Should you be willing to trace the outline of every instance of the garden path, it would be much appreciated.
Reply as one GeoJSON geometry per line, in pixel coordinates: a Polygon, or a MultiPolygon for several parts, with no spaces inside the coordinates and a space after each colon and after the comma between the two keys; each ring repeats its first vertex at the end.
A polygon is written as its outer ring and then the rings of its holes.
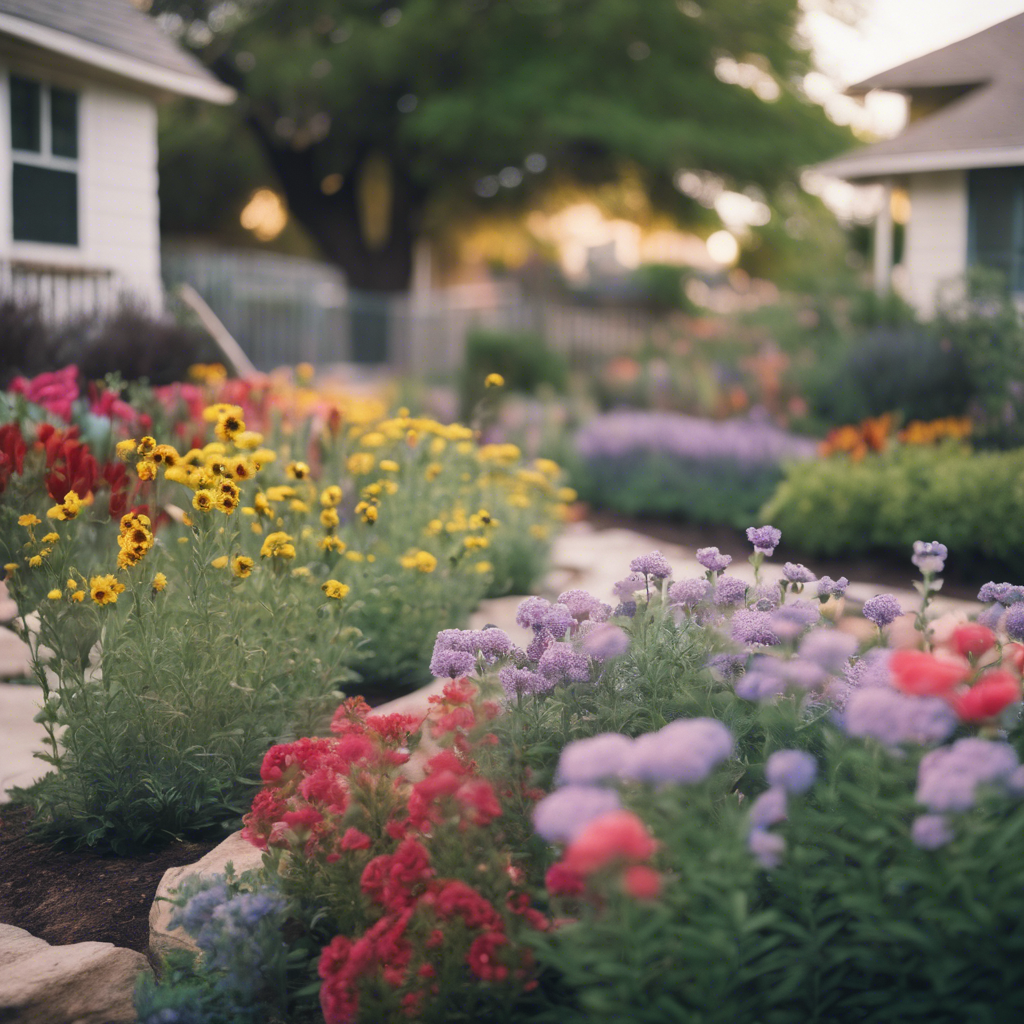
{"type": "MultiPolygon", "coordinates": [[[[703,568],[697,563],[692,550],[658,541],[628,529],[596,529],[586,522],[569,525],[555,543],[551,570],[544,587],[546,596],[552,597],[569,588],[583,588],[603,600],[611,600],[611,586],[626,575],[631,559],[659,548],[673,567],[676,579],[703,575],[703,568]]],[[[34,686],[0,683],[0,803],[6,799],[5,790],[13,785],[26,785],[45,772],[45,765],[32,757],[32,751],[40,747],[44,734],[42,728],[31,720],[38,709],[38,692],[34,686]]],[[[514,622],[520,596],[486,600],[470,620],[473,629],[493,624],[507,631],[516,643],[526,647],[530,635],[514,622]]],[[[0,626],[0,679],[26,675],[25,652],[7,639],[19,640],[0,626]]],[[[884,590],[893,594],[905,609],[913,609],[920,599],[913,590],[893,590],[862,582],[852,582],[846,594],[858,604],[884,590]]],[[[377,710],[411,712],[425,709],[427,696],[440,691],[444,681],[435,681],[431,686],[395,700],[377,710]]],[[[976,611],[978,606],[972,602],[939,597],[933,606],[938,613],[976,611]]],[[[873,628],[860,617],[844,617],[840,627],[855,632],[873,628]]],[[[732,565],[729,573],[753,581],[753,568],[741,561],[732,565]]],[[[783,562],[768,561],[763,571],[767,580],[779,579],[783,562]]],[[[893,642],[900,643],[900,632],[909,633],[910,623],[901,621],[893,626],[893,642]]],[[[2,604],[7,594],[0,592],[0,621],[4,620],[2,604]]],[[[908,564],[908,582],[913,568],[908,564]]]]}

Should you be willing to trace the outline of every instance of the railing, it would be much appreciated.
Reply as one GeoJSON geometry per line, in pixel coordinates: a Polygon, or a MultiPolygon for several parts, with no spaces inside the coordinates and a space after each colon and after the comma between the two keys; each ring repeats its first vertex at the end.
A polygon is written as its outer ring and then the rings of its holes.
{"type": "Polygon", "coordinates": [[[0,300],[9,299],[23,306],[37,305],[44,320],[51,323],[61,323],[98,313],[112,313],[126,296],[126,290],[120,278],[110,269],[73,265],[63,265],[19,259],[0,260],[0,300]]]}
{"type": "Polygon", "coordinates": [[[525,297],[514,283],[480,283],[395,296],[360,293],[347,288],[342,273],[328,264],[279,254],[199,251],[166,247],[163,254],[163,277],[168,290],[186,282],[198,292],[257,367],[262,370],[304,361],[318,366],[341,362],[386,363],[400,371],[417,375],[456,370],[462,363],[467,333],[475,327],[541,333],[551,347],[575,362],[592,355],[621,353],[639,345],[657,322],[655,317],[637,310],[602,310],[525,297]]]}

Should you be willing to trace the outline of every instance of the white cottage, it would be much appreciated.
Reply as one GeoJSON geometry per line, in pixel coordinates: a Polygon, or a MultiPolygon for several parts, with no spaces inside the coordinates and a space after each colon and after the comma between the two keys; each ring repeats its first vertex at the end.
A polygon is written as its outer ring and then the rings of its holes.
{"type": "Polygon", "coordinates": [[[909,99],[909,124],[898,137],[856,150],[818,166],[819,171],[857,183],[881,183],[886,193],[875,231],[875,287],[883,293],[891,284],[893,207],[909,205],[903,261],[909,301],[925,316],[933,313],[938,290],[976,264],[1003,270],[1015,292],[1024,294],[1024,13],[967,38],[860,82],[847,91],[857,96],[876,89],[904,93],[909,99]]]}
{"type": "Polygon", "coordinates": [[[226,105],[235,94],[162,33],[154,21],[125,0],[0,0],[0,294],[37,301],[53,319],[113,306],[124,295],[158,310],[161,300],[157,170],[157,101],[177,94],[226,105]]]}

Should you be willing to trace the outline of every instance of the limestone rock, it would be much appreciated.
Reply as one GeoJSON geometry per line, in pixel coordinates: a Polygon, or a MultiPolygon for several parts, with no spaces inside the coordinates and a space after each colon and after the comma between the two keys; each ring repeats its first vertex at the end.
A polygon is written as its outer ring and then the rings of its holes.
{"type": "Polygon", "coordinates": [[[53,946],[22,929],[0,923],[0,1019],[7,1024],[128,1024],[137,1020],[133,1005],[133,992],[140,972],[151,970],[142,953],[103,942],[88,942],[53,946]]]}
{"type": "Polygon", "coordinates": [[[227,864],[231,861],[236,875],[246,871],[260,868],[262,864],[262,852],[242,837],[239,831],[230,836],[194,864],[171,868],[165,872],[157,888],[155,899],[149,915],[150,951],[154,957],[162,957],[171,951],[184,950],[198,953],[198,949],[190,936],[180,928],[171,928],[169,920],[177,908],[159,897],[170,897],[175,889],[188,877],[193,875],[208,876],[224,873],[227,864]]]}

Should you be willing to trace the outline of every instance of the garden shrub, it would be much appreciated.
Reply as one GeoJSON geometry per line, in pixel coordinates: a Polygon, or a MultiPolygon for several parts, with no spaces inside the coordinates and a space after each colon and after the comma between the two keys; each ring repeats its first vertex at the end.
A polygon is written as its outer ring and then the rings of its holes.
{"type": "Polygon", "coordinates": [[[784,462],[808,458],[814,451],[814,444],[757,419],[718,421],[706,420],[669,413],[621,411],[594,417],[577,434],[576,445],[579,461],[572,467],[578,474],[573,481],[582,498],[595,506],[632,514],[651,514],[739,526],[749,521],[782,478],[784,462]]]}
{"type": "Polygon", "coordinates": [[[980,574],[996,563],[1016,572],[1024,568],[1024,451],[975,452],[963,445],[948,443],[932,447],[903,445],[855,461],[843,455],[806,464],[790,464],[782,482],[762,512],[791,536],[799,536],[802,551],[827,556],[903,551],[922,533],[939,538],[955,552],[958,571],[980,574]]]}
{"type": "Polygon", "coordinates": [[[481,400],[485,397],[484,382],[489,374],[500,374],[508,390],[532,393],[545,386],[559,392],[564,391],[568,381],[568,367],[563,357],[549,350],[543,337],[535,333],[495,331],[477,328],[467,333],[466,349],[460,384],[461,414],[466,421],[471,419],[481,400]]]}

